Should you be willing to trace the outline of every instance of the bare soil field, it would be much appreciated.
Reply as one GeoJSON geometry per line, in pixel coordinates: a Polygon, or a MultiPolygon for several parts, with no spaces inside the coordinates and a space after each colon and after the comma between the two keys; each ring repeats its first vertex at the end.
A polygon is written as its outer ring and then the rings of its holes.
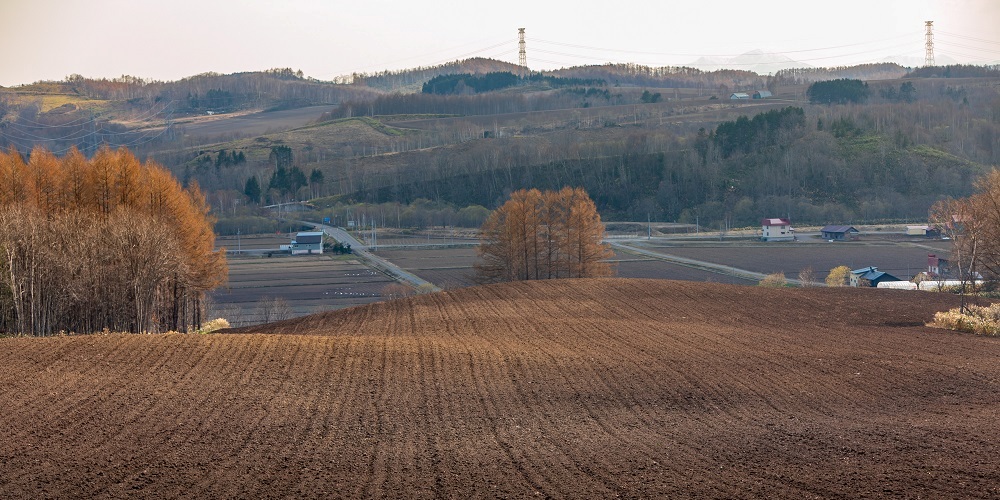
{"type": "Polygon", "coordinates": [[[880,241],[876,243],[868,242],[803,243],[762,243],[742,245],[698,244],[686,244],[682,246],[642,246],[656,252],[721,264],[756,272],[767,273],[783,272],[788,278],[795,278],[799,271],[810,266],[821,281],[832,268],[842,265],[855,269],[874,266],[901,279],[909,279],[917,273],[927,270],[927,255],[932,253],[947,257],[947,252],[934,250],[932,246],[921,243],[880,241]]]}
{"type": "Polygon", "coordinates": [[[261,299],[283,299],[288,305],[287,317],[301,316],[327,310],[333,310],[383,300],[381,294],[384,287],[395,282],[389,278],[348,257],[336,257],[324,254],[312,256],[251,257],[245,258],[229,257],[229,281],[226,287],[215,290],[209,295],[211,306],[210,317],[224,317],[235,326],[262,323],[265,314],[260,303],[261,299]]]}
{"type": "Polygon", "coordinates": [[[748,280],[733,276],[692,268],[655,259],[646,259],[619,253],[615,257],[620,260],[615,261],[616,276],[623,278],[641,278],[723,283],[731,284],[756,285],[757,281],[748,280]]]}
{"type": "Polygon", "coordinates": [[[318,120],[321,114],[335,108],[335,106],[325,105],[269,112],[261,112],[246,114],[224,115],[218,115],[211,117],[200,117],[194,121],[183,125],[185,134],[193,136],[211,137],[227,135],[262,135],[267,133],[286,130],[307,125],[318,120]]]}
{"type": "Polygon", "coordinates": [[[243,335],[118,335],[0,339],[0,399],[4,405],[4,425],[0,426],[0,497],[471,498],[825,497],[973,498],[1000,495],[1000,419],[1000,340],[922,327],[933,312],[955,305],[955,296],[887,290],[778,289],[670,281],[607,279],[520,283],[462,289],[310,316],[245,330],[243,335]]]}
{"type": "Polygon", "coordinates": [[[288,245],[295,236],[285,233],[279,234],[261,234],[234,236],[220,236],[216,238],[215,248],[220,248],[224,247],[228,250],[252,250],[279,249],[281,245],[288,245]]]}
{"type": "Polygon", "coordinates": [[[450,289],[475,285],[473,278],[475,273],[473,266],[477,260],[476,247],[461,247],[459,248],[426,248],[379,250],[375,253],[403,269],[416,275],[444,289],[450,289]]]}
{"type": "MultiPolygon", "coordinates": [[[[474,277],[475,273],[473,266],[477,260],[475,247],[426,249],[422,248],[381,250],[376,253],[404,269],[444,289],[452,289],[475,285],[474,277]]],[[[756,285],[757,281],[749,281],[735,277],[687,267],[658,260],[644,258],[617,252],[613,258],[616,276],[626,278],[644,278],[756,285]]]]}

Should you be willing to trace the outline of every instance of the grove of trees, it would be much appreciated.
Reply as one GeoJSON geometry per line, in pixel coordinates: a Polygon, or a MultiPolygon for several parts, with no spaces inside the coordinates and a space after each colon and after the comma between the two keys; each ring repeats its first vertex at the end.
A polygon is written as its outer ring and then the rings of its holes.
{"type": "Polygon", "coordinates": [[[808,88],[806,94],[811,103],[830,104],[862,103],[866,101],[870,93],[867,83],[856,79],[836,79],[838,80],[821,81],[811,84],[808,88]]]}
{"type": "Polygon", "coordinates": [[[951,259],[963,282],[972,282],[980,276],[992,279],[1000,278],[1000,170],[993,169],[975,182],[975,192],[968,197],[957,199],[948,199],[937,202],[930,210],[930,220],[952,239],[951,259]]]}
{"type": "Polygon", "coordinates": [[[559,191],[520,190],[513,193],[505,204],[493,211],[481,228],[482,241],[478,251],[481,262],[476,265],[477,280],[483,283],[524,280],[610,276],[613,272],[611,264],[605,261],[612,256],[611,248],[602,241],[604,237],[604,227],[594,204],[584,189],[565,187],[559,191]]]}
{"type": "Polygon", "coordinates": [[[133,332],[182,331],[201,324],[205,292],[226,282],[227,268],[223,251],[213,250],[215,237],[207,204],[196,183],[184,189],[173,175],[154,162],[141,163],[129,150],[104,147],[89,160],[75,148],[61,158],[43,149],[33,149],[27,162],[15,149],[0,154],[0,333],[49,335],[60,332],[94,332],[104,330],[133,332]]]}

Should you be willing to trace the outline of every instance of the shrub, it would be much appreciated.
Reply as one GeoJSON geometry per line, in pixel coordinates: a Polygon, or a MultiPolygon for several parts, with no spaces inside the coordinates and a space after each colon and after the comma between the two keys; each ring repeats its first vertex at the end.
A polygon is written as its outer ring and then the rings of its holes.
{"type": "Polygon", "coordinates": [[[798,274],[798,279],[801,283],[800,287],[813,287],[817,285],[816,281],[816,277],[815,273],[811,267],[806,267],[801,270],[798,274]]]}
{"type": "Polygon", "coordinates": [[[763,287],[767,287],[778,288],[785,287],[787,283],[784,273],[780,272],[776,272],[766,276],[760,281],[758,285],[763,287]]]}
{"type": "Polygon", "coordinates": [[[215,332],[215,331],[230,327],[229,323],[226,319],[222,318],[216,318],[216,319],[203,323],[197,331],[197,333],[205,334],[215,332]]]}
{"type": "Polygon", "coordinates": [[[987,307],[972,305],[967,307],[967,312],[963,313],[960,308],[936,313],[932,322],[928,326],[989,336],[1000,336],[1000,304],[993,304],[987,307]]]}

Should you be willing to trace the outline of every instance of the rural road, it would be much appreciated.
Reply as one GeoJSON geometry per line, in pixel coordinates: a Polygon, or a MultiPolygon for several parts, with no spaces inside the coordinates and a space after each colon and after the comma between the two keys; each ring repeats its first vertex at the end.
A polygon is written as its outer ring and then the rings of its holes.
{"type": "Polygon", "coordinates": [[[415,275],[404,270],[392,263],[370,252],[368,247],[344,230],[336,227],[304,221],[297,221],[322,231],[327,235],[344,244],[349,244],[353,254],[365,263],[376,270],[385,273],[393,278],[411,285],[415,288],[423,287],[433,291],[442,291],[439,287],[415,275]]]}

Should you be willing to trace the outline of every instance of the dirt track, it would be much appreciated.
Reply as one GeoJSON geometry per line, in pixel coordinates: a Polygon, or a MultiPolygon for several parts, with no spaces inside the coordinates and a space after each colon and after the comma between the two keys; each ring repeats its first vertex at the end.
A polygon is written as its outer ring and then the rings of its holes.
{"type": "Polygon", "coordinates": [[[1000,418],[1000,340],[963,335],[918,326],[955,297],[920,292],[834,289],[778,290],[700,283],[612,279],[529,283],[465,289],[322,314],[261,327],[252,335],[99,336],[0,340],[0,397],[5,411],[0,431],[0,497],[158,496],[209,497],[614,497],[982,497],[1000,494],[1000,418]]]}

